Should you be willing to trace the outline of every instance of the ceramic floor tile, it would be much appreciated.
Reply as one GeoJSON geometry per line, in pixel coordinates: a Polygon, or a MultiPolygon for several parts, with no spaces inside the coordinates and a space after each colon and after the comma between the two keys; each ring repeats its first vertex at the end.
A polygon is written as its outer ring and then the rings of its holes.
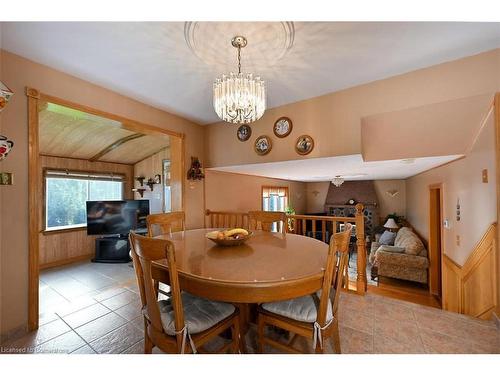
{"type": "Polygon", "coordinates": [[[342,325],[361,331],[365,332],[369,334],[373,334],[374,326],[374,319],[375,319],[373,315],[365,312],[349,308],[343,305],[339,308],[338,317],[339,321],[342,325]]]}
{"type": "Polygon", "coordinates": [[[52,322],[43,325],[39,327],[38,331],[31,332],[24,336],[16,340],[7,346],[19,348],[24,347],[34,347],[52,339],[67,332],[71,330],[69,326],[61,320],[59,319],[52,322]]]}
{"type": "Polygon", "coordinates": [[[76,350],[71,352],[70,354],[97,354],[89,345],[85,345],[76,350]]]}
{"type": "Polygon", "coordinates": [[[131,321],[138,317],[142,317],[142,303],[138,300],[134,300],[134,301],[122,307],[115,310],[115,312],[124,318],[129,321],[131,321]]]}
{"type": "Polygon", "coordinates": [[[375,317],[374,328],[374,333],[375,337],[384,336],[403,344],[422,346],[422,345],[417,324],[413,321],[403,321],[382,317],[375,317]]]}
{"type": "Polygon", "coordinates": [[[143,333],[132,324],[129,323],[121,327],[94,341],[90,343],[91,347],[98,353],[120,353],[130,347],[144,338],[143,333]]]}
{"type": "Polygon", "coordinates": [[[85,345],[85,342],[77,334],[71,331],[48,341],[40,345],[35,348],[35,352],[38,354],[50,353],[55,354],[69,353],[85,345]]]}
{"type": "Polygon", "coordinates": [[[53,289],[64,297],[68,299],[73,299],[86,293],[90,292],[92,289],[81,283],[72,278],[67,278],[57,282],[50,285],[53,289]]]}
{"type": "Polygon", "coordinates": [[[468,341],[458,337],[451,336],[428,329],[420,329],[420,334],[424,346],[427,353],[452,354],[468,354],[491,353],[498,353],[498,347],[490,347],[473,344],[468,341]]]}
{"type": "Polygon", "coordinates": [[[339,328],[340,332],[341,350],[342,353],[351,354],[357,353],[358,354],[368,354],[373,353],[373,345],[374,341],[373,339],[373,335],[347,327],[341,325],[339,328]]]}
{"type": "Polygon", "coordinates": [[[385,303],[384,301],[376,300],[372,307],[374,315],[380,317],[384,317],[396,320],[405,321],[414,321],[415,319],[413,311],[411,308],[403,304],[385,303]]]}
{"type": "Polygon", "coordinates": [[[143,339],[125,350],[125,351],[122,352],[122,354],[144,354],[144,339],[143,339]]]}
{"type": "Polygon", "coordinates": [[[129,291],[124,292],[110,298],[100,301],[100,303],[101,303],[107,307],[112,310],[115,310],[130,303],[139,299],[138,295],[134,293],[129,291]]]}
{"type": "Polygon", "coordinates": [[[88,342],[91,342],[105,335],[115,329],[127,323],[127,321],[118,315],[111,312],[94,320],[93,320],[86,324],[81,326],[75,330],[78,334],[88,342]]]}
{"type": "Polygon", "coordinates": [[[98,301],[102,301],[106,299],[108,299],[119,294],[123,293],[127,291],[127,289],[120,287],[114,287],[110,288],[107,288],[98,294],[94,296],[94,299],[98,301]]]}
{"type": "Polygon", "coordinates": [[[111,312],[109,309],[99,303],[95,303],[95,304],[65,316],[62,319],[70,326],[74,329],[81,326],[111,312]]]}
{"type": "Polygon", "coordinates": [[[374,347],[373,352],[376,354],[424,354],[425,350],[423,345],[420,341],[406,342],[399,340],[395,340],[389,337],[384,336],[376,334],[374,337],[374,347]]]}

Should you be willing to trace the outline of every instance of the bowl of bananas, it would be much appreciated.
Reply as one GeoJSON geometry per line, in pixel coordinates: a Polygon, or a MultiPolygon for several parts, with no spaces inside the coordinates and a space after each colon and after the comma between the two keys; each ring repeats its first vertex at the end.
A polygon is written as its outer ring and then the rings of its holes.
{"type": "Polygon", "coordinates": [[[251,231],[248,231],[242,228],[235,228],[231,229],[217,231],[207,232],[206,237],[218,245],[223,246],[237,246],[243,244],[247,239],[251,237],[252,233],[251,231]]]}

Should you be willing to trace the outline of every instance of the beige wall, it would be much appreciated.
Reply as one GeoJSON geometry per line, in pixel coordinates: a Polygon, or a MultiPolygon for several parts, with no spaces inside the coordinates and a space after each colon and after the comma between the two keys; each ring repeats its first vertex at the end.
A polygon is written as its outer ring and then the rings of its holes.
{"type": "MultiPolygon", "coordinates": [[[[380,209],[380,215],[383,219],[387,215],[395,212],[399,215],[406,216],[406,184],[405,180],[375,180],[374,185],[380,209]],[[391,190],[396,190],[400,192],[394,197],[389,196],[386,192],[391,190]]],[[[306,183],[306,213],[319,213],[324,212],[324,207],[330,183],[329,180],[325,182],[310,182],[306,183]]]]}
{"type": "Polygon", "coordinates": [[[407,180],[407,216],[409,221],[419,233],[428,239],[429,227],[429,193],[428,188],[430,184],[442,183],[444,195],[443,200],[444,218],[448,219],[451,226],[451,229],[444,229],[444,253],[459,265],[463,265],[473,249],[485,232],[489,225],[497,220],[495,166],[495,135],[493,115],[491,115],[473,147],[472,151],[462,159],[413,177],[407,180]],[[460,199],[461,211],[461,221],[456,221],[456,209],[457,199],[460,199]],[[482,183],[482,169],[488,169],[489,183],[482,183]],[[456,244],[456,236],[460,236],[460,244],[456,244]]]}
{"type": "MultiPolygon", "coordinates": [[[[54,266],[66,261],[81,259],[83,257],[92,257],[95,252],[94,236],[87,236],[86,228],[72,231],[47,233],[40,233],[39,238],[39,261],[40,267],[54,266]]],[[[43,181],[43,172],[44,168],[65,169],[72,171],[101,172],[109,172],[125,175],[124,193],[124,197],[128,199],[132,198],[133,168],[131,165],[103,162],[92,162],[85,160],[42,156],[40,158],[41,162],[40,181],[43,181]]],[[[39,193],[40,204],[40,231],[45,230],[45,209],[44,205],[45,199],[45,184],[41,184],[39,193]]]]}
{"type": "MultiPolygon", "coordinates": [[[[8,158],[2,162],[2,170],[14,172],[15,186],[0,188],[1,209],[0,216],[9,220],[2,220],[0,237],[2,253],[1,284],[1,333],[27,324],[28,300],[28,136],[26,85],[35,88],[44,93],[145,123],[185,134],[186,146],[185,157],[188,161],[193,154],[199,157],[204,162],[204,143],[202,127],[189,121],[123,96],[111,91],[4,51],[0,52],[2,80],[16,93],[7,107],[1,114],[3,131],[14,140],[15,146],[8,158]]],[[[186,189],[185,207],[188,227],[199,227],[203,225],[203,191],[199,189],[186,189]]]]}
{"type": "Polygon", "coordinates": [[[262,186],[285,186],[289,188],[289,203],[295,209],[297,214],[301,214],[305,212],[306,200],[305,187],[305,183],[260,177],[215,171],[206,170],[205,175],[206,209],[217,211],[247,212],[251,210],[262,210],[262,205],[261,190],[262,186]]]}
{"type": "MultiPolygon", "coordinates": [[[[163,159],[169,159],[170,155],[170,149],[167,148],[145,159],[134,165],[134,176],[142,176],[146,178],[145,181],[149,178],[154,178],[155,174],[160,174],[162,179],[162,183],[153,187],[153,192],[145,183],[142,187],[146,189],[141,197],[139,193],[135,192],[134,195],[134,199],[148,199],[150,202],[150,213],[158,213],[163,212],[164,203],[163,180],[163,159]]],[[[139,181],[134,181],[134,188],[141,188],[139,181]]]]}
{"type": "Polygon", "coordinates": [[[241,143],[236,137],[236,127],[223,123],[209,125],[206,130],[207,166],[222,166],[298,159],[294,149],[294,142],[300,134],[309,134],[315,139],[315,149],[306,157],[311,158],[361,153],[361,118],[370,115],[389,112],[462,98],[495,92],[500,89],[500,48],[492,51],[419,70],[311,99],[267,110],[262,118],[252,125],[252,135],[249,141],[241,143]],[[272,130],[273,123],[281,116],[288,116],[293,121],[293,132],[282,140],[275,137],[272,130]],[[258,156],[253,150],[253,144],[256,138],[264,133],[273,139],[273,149],[268,155],[258,156]]]}

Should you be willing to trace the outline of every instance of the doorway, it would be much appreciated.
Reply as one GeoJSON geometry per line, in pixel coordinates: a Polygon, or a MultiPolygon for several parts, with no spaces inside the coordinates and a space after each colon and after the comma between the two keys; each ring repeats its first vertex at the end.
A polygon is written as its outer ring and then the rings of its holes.
{"type": "Polygon", "coordinates": [[[442,263],[443,215],[443,187],[441,183],[429,186],[429,260],[430,264],[429,269],[429,293],[441,301],[442,296],[442,263]]]}
{"type": "MultiPolygon", "coordinates": [[[[55,239],[61,238],[59,242],[72,250],[90,240],[86,234],[86,217],[83,213],[86,200],[136,200],[149,199],[147,194],[159,196],[157,205],[149,204],[161,210],[167,205],[163,200],[161,184],[167,184],[171,191],[169,204],[172,210],[182,210],[184,206],[184,134],[156,127],[41,93],[37,89],[27,88],[29,133],[29,208],[30,212],[29,227],[29,289],[28,314],[29,330],[38,329],[41,308],[39,299],[40,269],[45,265],[55,266],[60,262],[50,262],[43,254],[55,255],[42,249],[55,248],[55,239]],[[77,185],[82,196],[80,200],[68,200],[71,204],[62,204],[66,211],[61,212],[59,204],[73,185],[77,185]],[[168,180],[162,171],[164,159],[171,161],[168,180]],[[76,210],[66,212],[68,206],[75,206],[76,210]],[[49,161],[57,164],[48,167],[44,163],[49,161]],[[58,199],[48,199],[48,192],[58,199]],[[72,236],[72,242],[67,241],[67,236],[72,236]]],[[[69,284],[60,281],[58,291],[55,285],[47,285],[48,294],[52,289],[69,303],[68,297],[63,295],[69,284]]],[[[80,289],[86,292],[90,287],[85,285],[80,289]]],[[[71,289],[67,295],[77,296],[71,289]]],[[[88,254],[83,254],[81,258],[89,258],[88,254]]],[[[71,260],[77,259],[72,252],[71,260]]]]}

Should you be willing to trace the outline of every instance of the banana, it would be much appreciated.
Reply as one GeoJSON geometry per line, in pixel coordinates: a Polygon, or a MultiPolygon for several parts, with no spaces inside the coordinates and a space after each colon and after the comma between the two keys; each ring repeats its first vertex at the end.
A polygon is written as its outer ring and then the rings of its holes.
{"type": "Polygon", "coordinates": [[[220,232],[218,231],[211,231],[213,232],[208,232],[206,235],[207,238],[212,239],[217,239],[217,237],[220,232]]]}
{"type": "Polygon", "coordinates": [[[236,229],[232,229],[224,231],[224,236],[227,237],[233,236],[237,234],[241,234],[245,236],[249,235],[248,234],[248,231],[244,229],[240,228],[234,228],[236,229]]]}

